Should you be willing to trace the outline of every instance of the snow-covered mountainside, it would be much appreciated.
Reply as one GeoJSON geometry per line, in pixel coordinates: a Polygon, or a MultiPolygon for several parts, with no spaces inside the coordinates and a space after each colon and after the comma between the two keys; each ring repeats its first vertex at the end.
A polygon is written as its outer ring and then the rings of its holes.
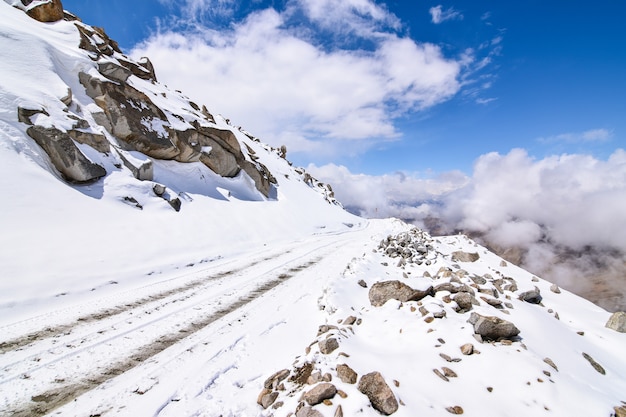
{"type": "Polygon", "coordinates": [[[137,62],[125,56],[103,30],[84,24],[62,10],[59,0],[0,1],[0,188],[3,198],[0,214],[0,416],[375,416],[388,413],[399,416],[464,414],[470,416],[626,416],[626,314],[614,315],[509,263],[463,236],[432,237],[397,220],[366,220],[347,213],[333,197],[331,188],[288,162],[285,149],[273,149],[221,117],[158,82],[158,72],[147,58],[137,62]]]}

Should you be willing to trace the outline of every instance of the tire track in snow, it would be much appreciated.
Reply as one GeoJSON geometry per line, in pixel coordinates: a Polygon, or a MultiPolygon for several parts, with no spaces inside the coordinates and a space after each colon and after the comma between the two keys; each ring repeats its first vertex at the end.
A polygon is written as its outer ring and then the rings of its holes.
{"type": "MultiPolygon", "coordinates": [[[[321,257],[311,259],[310,254],[332,245],[332,242],[316,248],[308,253],[291,260],[273,269],[285,271],[264,282],[234,301],[220,307],[207,316],[191,321],[175,332],[171,332],[160,336],[126,354],[121,358],[102,369],[88,374],[77,381],[65,383],[65,379],[54,381],[62,385],[31,396],[30,401],[24,399],[22,404],[8,411],[8,415],[0,411],[0,415],[20,417],[25,416],[41,416],[69,402],[80,395],[137,366],[146,360],[223,317],[249,303],[287,280],[299,272],[315,264],[321,257]],[[307,257],[308,261],[296,265],[285,270],[287,266],[307,257]]],[[[244,270],[271,258],[266,258],[245,265],[237,270],[244,270]]],[[[112,308],[105,311],[99,320],[112,316],[116,309],[112,308]]],[[[57,361],[62,362],[70,357],[76,356],[79,352],[75,352],[57,361]]],[[[113,338],[118,339],[138,329],[135,329],[113,338]]],[[[92,314],[92,321],[97,321],[96,315],[92,314]]],[[[43,364],[38,368],[42,368],[50,364],[43,364]]],[[[159,323],[162,317],[153,321],[159,323]]],[[[186,309],[191,310],[193,306],[186,309]]],[[[86,351],[86,348],[79,351],[86,351]]]]}

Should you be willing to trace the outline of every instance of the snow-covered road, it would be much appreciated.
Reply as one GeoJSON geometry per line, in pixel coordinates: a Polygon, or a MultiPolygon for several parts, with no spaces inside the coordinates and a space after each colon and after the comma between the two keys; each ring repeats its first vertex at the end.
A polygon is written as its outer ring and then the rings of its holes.
{"type": "Polygon", "coordinates": [[[203,415],[227,415],[254,415],[259,412],[254,403],[259,384],[253,382],[300,353],[307,340],[315,335],[320,312],[317,301],[329,279],[341,273],[353,256],[361,256],[365,246],[372,243],[370,228],[339,234],[321,234],[306,240],[267,246],[260,250],[218,260],[186,274],[166,278],[147,286],[4,326],[0,330],[0,411],[0,416],[23,416],[42,415],[54,411],[58,415],[195,415],[194,407],[202,407],[203,415]]]}

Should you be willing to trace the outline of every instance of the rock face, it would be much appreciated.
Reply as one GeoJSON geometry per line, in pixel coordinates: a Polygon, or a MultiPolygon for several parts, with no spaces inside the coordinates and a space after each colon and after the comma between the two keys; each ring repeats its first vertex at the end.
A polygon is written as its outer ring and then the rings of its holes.
{"type": "Polygon", "coordinates": [[[606,327],[621,333],[626,333],[626,312],[616,312],[611,315],[605,326],[606,327]]]}
{"type": "Polygon", "coordinates": [[[510,340],[519,334],[520,330],[511,322],[492,316],[483,316],[476,313],[472,313],[468,322],[474,326],[474,330],[476,334],[480,335],[483,340],[499,341],[502,340],[510,340]]]}
{"type": "Polygon", "coordinates": [[[433,286],[424,291],[417,290],[397,280],[391,281],[376,282],[370,289],[369,294],[370,303],[374,306],[383,306],[388,300],[393,299],[403,302],[412,301],[418,301],[428,295],[434,295],[433,286]]]}
{"type": "Polygon", "coordinates": [[[27,129],[27,134],[32,138],[45,150],[56,169],[70,182],[83,183],[93,181],[105,175],[106,171],[103,167],[92,162],[78,149],[67,133],[55,128],[46,128],[39,126],[32,126],[27,129]]]}
{"type": "Polygon", "coordinates": [[[371,403],[374,409],[385,415],[390,415],[397,411],[399,406],[396,397],[379,372],[372,372],[361,377],[358,386],[358,390],[367,396],[371,403]]]}

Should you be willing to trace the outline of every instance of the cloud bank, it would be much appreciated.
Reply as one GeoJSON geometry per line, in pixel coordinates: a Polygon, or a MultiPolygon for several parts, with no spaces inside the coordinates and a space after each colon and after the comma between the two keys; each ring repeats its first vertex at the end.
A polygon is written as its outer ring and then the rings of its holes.
{"type": "Polygon", "coordinates": [[[489,153],[477,159],[471,178],[457,172],[426,179],[399,173],[383,176],[368,176],[349,173],[346,168],[333,165],[307,167],[314,176],[333,185],[337,198],[353,211],[367,217],[399,217],[442,234],[464,232],[476,237],[531,271],[588,297],[609,309],[626,308],[626,209],[626,151],[618,149],[606,160],[579,154],[552,156],[537,160],[521,149],[514,149],[507,154],[489,153]]]}
{"type": "MultiPolygon", "coordinates": [[[[438,45],[416,41],[404,35],[401,21],[385,8],[369,0],[349,0],[338,2],[327,0],[291,0],[281,9],[270,8],[248,11],[239,10],[238,2],[226,0],[189,0],[183,3],[176,19],[161,23],[159,31],[131,51],[132,57],[149,56],[157,68],[159,81],[186,92],[193,99],[222,114],[274,146],[285,144],[291,155],[303,151],[313,158],[322,155],[339,156],[362,152],[375,143],[397,139],[401,134],[395,124],[397,119],[410,113],[422,111],[452,98],[471,82],[467,79],[483,69],[484,62],[476,55],[489,53],[478,48],[460,51],[458,56],[446,56],[438,45]],[[215,15],[232,17],[221,22],[215,15]]],[[[160,0],[173,6],[172,0],[160,0]]]]}

